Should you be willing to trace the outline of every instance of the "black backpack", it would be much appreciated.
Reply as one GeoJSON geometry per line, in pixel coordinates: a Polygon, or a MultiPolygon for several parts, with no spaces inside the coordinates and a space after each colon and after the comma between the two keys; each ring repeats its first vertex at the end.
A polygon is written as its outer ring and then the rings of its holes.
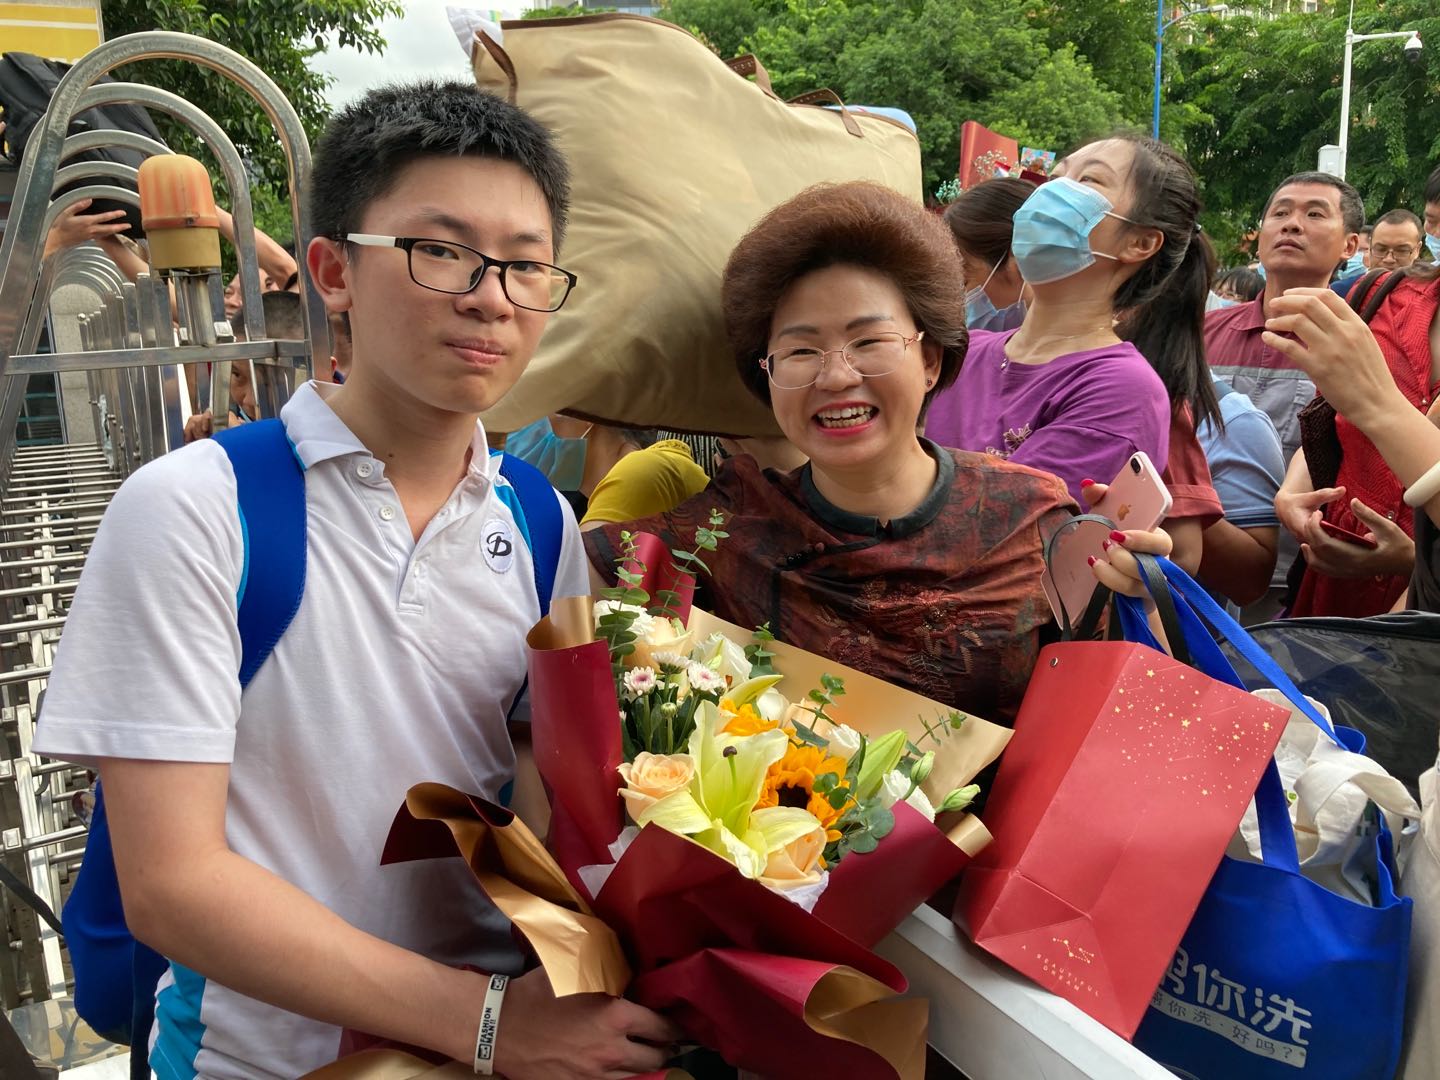
{"type": "MultiPolygon", "coordinates": [[[[6,156],[17,165],[22,161],[29,138],[48,106],[59,81],[69,69],[69,65],[21,52],[9,52],[0,57],[0,117],[7,125],[3,138],[7,146],[6,156]]],[[[133,105],[108,105],[78,113],[72,120],[67,134],[76,134],[91,130],[114,129],[128,131],[162,142],[154,122],[144,108],[133,105]]],[[[79,154],[66,164],[81,161],[110,161],[138,167],[147,155],[121,147],[108,147],[79,154]]],[[[87,212],[92,214],[124,209],[131,229],[125,234],[135,239],[144,235],[137,207],[103,199],[95,201],[87,212]]],[[[114,180],[97,180],[96,183],[113,184],[134,190],[135,184],[114,180]]],[[[60,193],[88,183],[83,181],[62,189],[60,193]]],[[[114,82],[106,76],[96,82],[114,82]]]]}

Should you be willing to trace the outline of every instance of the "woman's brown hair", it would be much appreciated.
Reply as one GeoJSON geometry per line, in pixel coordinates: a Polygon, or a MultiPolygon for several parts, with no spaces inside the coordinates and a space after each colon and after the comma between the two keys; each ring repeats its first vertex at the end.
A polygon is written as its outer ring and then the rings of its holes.
{"type": "Polygon", "coordinates": [[[1035,183],[1018,178],[1000,177],[985,181],[964,192],[944,209],[943,218],[963,252],[993,268],[1003,264],[1009,258],[1012,241],[1014,215],[1036,189],[1035,183]]]}
{"type": "Polygon", "coordinates": [[[963,267],[949,230],[935,215],[891,189],[870,181],[812,186],[770,212],[743,237],[730,256],[723,276],[722,299],[726,330],[740,377],[750,391],[769,404],[770,384],[758,361],[767,353],[774,312],[787,288],[806,274],[835,265],[853,265],[877,270],[895,283],[926,342],[938,343],[942,351],[939,378],[925,400],[955,381],[967,347],[963,267]]]}

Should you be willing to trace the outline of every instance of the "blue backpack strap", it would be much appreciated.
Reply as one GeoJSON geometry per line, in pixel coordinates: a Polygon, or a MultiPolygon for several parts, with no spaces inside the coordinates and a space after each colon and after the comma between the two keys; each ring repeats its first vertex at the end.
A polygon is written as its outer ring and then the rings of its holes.
{"type": "Polygon", "coordinates": [[[238,599],[238,626],[243,649],[239,678],[242,689],[247,686],[287,629],[299,607],[304,592],[307,546],[307,519],[305,499],[304,469],[279,419],[271,419],[230,427],[215,438],[229,456],[236,481],[238,508],[245,554],[238,599]],[[252,576],[249,570],[257,565],[262,571],[252,576]]]}
{"type": "MultiPolygon", "coordinates": [[[[298,610],[303,595],[307,549],[307,521],[303,467],[280,420],[265,420],[228,429],[215,438],[229,457],[235,477],[244,557],[239,588],[237,621],[242,648],[239,678],[243,690],[268,657],[298,610]],[[251,566],[261,567],[252,577],[251,566]]],[[[133,938],[124,923],[102,789],[97,785],[97,797],[83,864],[63,913],[67,942],[77,974],[76,1008],[87,1021],[94,1017],[113,1040],[131,1043],[132,1076],[149,1077],[146,1048],[153,1019],[156,986],[168,963],[158,953],[133,938]]]]}
{"type": "Polygon", "coordinates": [[[535,569],[536,586],[542,618],[548,614],[556,580],[564,532],[564,519],[556,491],[544,474],[532,465],[512,455],[502,453],[499,472],[509,483],[518,499],[520,512],[516,514],[518,526],[531,553],[535,569]]]}

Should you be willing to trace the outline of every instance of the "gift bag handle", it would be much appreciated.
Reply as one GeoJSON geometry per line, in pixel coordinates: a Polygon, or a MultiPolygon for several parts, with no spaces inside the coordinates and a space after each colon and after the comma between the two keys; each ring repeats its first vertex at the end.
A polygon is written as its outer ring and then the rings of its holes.
{"type": "MultiPolygon", "coordinates": [[[[1167,637],[1178,651],[1171,654],[1180,662],[1189,665],[1191,661],[1185,638],[1179,628],[1177,613],[1164,578],[1155,562],[1139,556],[1140,568],[1156,601],[1158,615],[1167,637]]],[[[1062,597],[1056,589],[1056,599],[1060,609],[1059,620],[1064,641],[1093,639],[1099,621],[1112,597],[1111,590],[1097,582],[1089,603],[1078,623],[1073,624],[1062,597]]],[[[1116,528],[1115,522],[1101,515],[1093,514],[1073,515],[1054,530],[1044,544],[1042,555],[1046,571],[1053,575],[1052,569],[1055,546],[1062,535],[1074,526],[1086,523],[1098,524],[1108,532],[1116,528]]],[[[1129,625],[1129,617],[1118,602],[1121,598],[1115,597],[1117,618],[1112,618],[1109,628],[1111,637],[1137,640],[1163,651],[1147,629],[1144,637],[1137,638],[1120,631],[1129,625]]],[[[1139,622],[1147,623],[1142,610],[1139,622]]]]}
{"type": "Polygon", "coordinates": [[[863,138],[865,133],[836,92],[828,88],[819,88],[788,100],[789,105],[810,105],[824,102],[837,107],[847,131],[854,137],[863,138]]]}
{"type": "Polygon", "coordinates": [[[518,81],[516,71],[512,60],[502,45],[484,30],[476,30],[476,41],[483,47],[506,77],[508,84],[507,98],[510,104],[516,104],[517,100],[518,81]]]}
{"type": "Polygon", "coordinates": [[[768,95],[772,97],[776,97],[769,74],[757,57],[752,53],[737,56],[725,61],[726,66],[742,78],[753,76],[756,85],[768,95]]]}

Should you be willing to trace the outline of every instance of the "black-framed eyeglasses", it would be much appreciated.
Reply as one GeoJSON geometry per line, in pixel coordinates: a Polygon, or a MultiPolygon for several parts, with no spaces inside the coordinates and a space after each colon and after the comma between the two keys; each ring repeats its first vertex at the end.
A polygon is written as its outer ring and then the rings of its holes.
{"type": "Polygon", "coordinates": [[[1372,258],[1382,260],[1392,257],[1403,260],[1413,258],[1419,250],[1415,247],[1410,245],[1403,245],[1393,246],[1372,244],[1369,252],[1372,258]]]}
{"type": "Polygon", "coordinates": [[[831,355],[838,354],[849,368],[862,377],[871,378],[886,375],[897,369],[903,361],[908,346],[923,339],[924,331],[918,331],[912,336],[891,332],[870,333],[858,337],[839,349],[825,350],[814,347],[794,347],[778,350],[760,360],[760,366],[768,373],[772,383],[780,389],[799,389],[815,384],[831,355]]]}
{"type": "Polygon", "coordinates": [[[420,237],[400,237],[349,232],[344,238],[347,242],[363,246],[398,248],[407,252],[409,274],[416,284],[435,291],[458,295],[473,292],[491,267],[498,268],[502,291],[509,301],[519,307],[540,312],[553,312],[561,307],[578,280],[576,275],[552,264],[531,260],[498,260],[467,246],[451,241],[420,237]]]}

